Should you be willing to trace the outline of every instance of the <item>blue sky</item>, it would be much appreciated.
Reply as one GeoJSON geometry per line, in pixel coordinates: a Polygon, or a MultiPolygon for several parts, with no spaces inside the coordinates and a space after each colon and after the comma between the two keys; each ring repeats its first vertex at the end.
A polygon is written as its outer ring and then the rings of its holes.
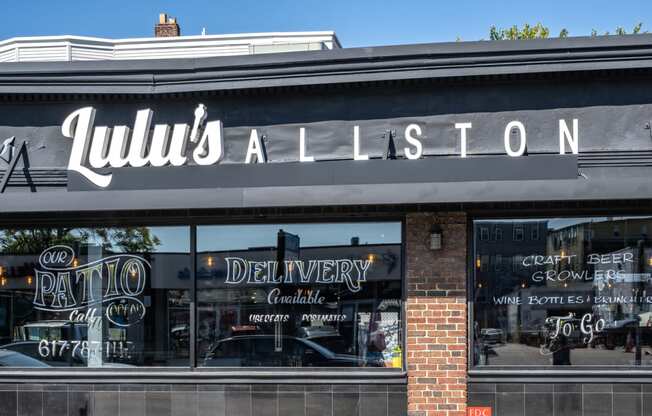
{"type": "Polygon", "coordinates": [[[453,41],[458,37],[464,40],[477,40],[488,37],[488,29],[491,25],[504,26],[526,22],[535,23],[539,21],[551,28],[555,34],[564,26],[575,36],[590,34],[591,29],[613,32],[618,25],[629,29],[639,21],[644,23],[644,29],[652,31],[652,1],[605,0],[473,1],[464,0],[446,1],[320,0],[211,0],[183,0],[171,1],[139,0],[87,1],[69,0],[31,0],[17,1],[1,0],[11,6],[3,8],[0,39],[18,36],[71,34],[114,38],[151,36],[159,12],[165,12],[179,19],[183,35],[199,35],[204,26],[209,34],[276,31],[335,30],[343,45],[347,47],[430,42],[453,41]]]}

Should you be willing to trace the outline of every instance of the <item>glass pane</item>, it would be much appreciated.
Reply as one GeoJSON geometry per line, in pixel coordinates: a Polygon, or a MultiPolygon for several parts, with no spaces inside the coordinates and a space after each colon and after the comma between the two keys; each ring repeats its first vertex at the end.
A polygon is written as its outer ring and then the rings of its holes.
{"type": "Polygon", "coordinates": [[[61,227],[57,228],[0,229],[0,365],[19,367],[75,366],[84,367],[189,366],[189,299],[190,277],[189,228],[184,227],[74,228],[61,227]]]}
{"type": "Polygon", "coordinates": [[[475,221],[474,362],[478,366],[651,366],[652,360],[652,244],[647,231],[652,227],[651,217],[598,217],[594,218],[555,218],[531,220],[475,221]],[[483,238],[482,229],[493,230],[487,234],[503,238],[483,238]]]}
{"type": "Polygon", "coordinates": [[[375,367],[402,367],[401,334],[401,223],[370,223],[271,224],[261,225],[201,226],[197,229],[198,320],[197,337],[198,366],[375,367]]]}

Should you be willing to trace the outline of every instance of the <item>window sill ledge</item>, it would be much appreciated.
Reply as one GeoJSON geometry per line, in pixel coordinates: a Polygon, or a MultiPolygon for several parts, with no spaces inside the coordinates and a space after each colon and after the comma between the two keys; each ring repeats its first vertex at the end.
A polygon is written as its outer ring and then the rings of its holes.
{"type": "Polygon", "coordinates": [[[276,369],[272,368],[246,369],[223,368],[217,369],[178,369],[160,368],[114,369],[36,369],[0,369],[0,383],[36,383],[40,384],[51,383],[91,383],[95,384],[106,383],[125,383],[172,384],[176,383],[201,384],[407,384],[407,373],[398,369],[335,368],[329,369],[306,368],[294,369],[276,369]]]}
{"type": "Polygon", "coordinates": [[[516,369],[473,369],[468,371],[468,383],[474,383],[650,383],[652,379],[652,368],[642,369],[637,369],[630,367],[591,367],[587,368],[563,369],[528,368],[516,369]]]}

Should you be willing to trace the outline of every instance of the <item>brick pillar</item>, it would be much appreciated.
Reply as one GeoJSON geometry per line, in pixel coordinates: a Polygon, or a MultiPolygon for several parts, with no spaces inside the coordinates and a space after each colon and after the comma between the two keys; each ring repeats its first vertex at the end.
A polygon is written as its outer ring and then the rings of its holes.
{"type": "Polygon", "coordinates": [[[466,298],[467,228],[465,213],[420,213],[408,214],[406,224],[406,255],[408,295],[407,302],[407,347],[406,356],[408,371],[408,416],[465,416],[466,406],[467,325],[466,298]],[[430,250],[430,230],[435,223],[442,228],[443,246],[440,250],[430,250]]]}

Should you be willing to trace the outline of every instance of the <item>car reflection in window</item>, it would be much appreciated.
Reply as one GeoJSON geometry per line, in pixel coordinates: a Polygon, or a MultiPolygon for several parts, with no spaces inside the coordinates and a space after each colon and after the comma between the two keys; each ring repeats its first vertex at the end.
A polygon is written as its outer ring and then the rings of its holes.
{"type": "Polygon", "coordinates": [[[0,349],[0,367],[50,367],[47,364],[23,354],[17,352],[4,349],[0,349]]]}
{"type": "Polygon", "coordinates": [[[309,340],[337,354],[347,354],[351,353],[351,349],[347,345],[346,341],[335,328],[328,326],[310,326],[306,327],[300,327],[297,331],[297,337],[309,340]]]}
{"type": "Polygon", "coordinates": [[[367,360],[351,355],[337,354],[318,344],[309,340],[288,336],[260,335],[245,335],[231,337],[218,341],[208,354],[204,362],[204,366],[235,366],[271,367],[279,366],[295,367],[299,366],[310,367],[380,367],[385,365],[381,360],[367,360]]]}
{"type": "Polygon", "coordinates": [[[63,350],[56,354],[51,354],[44,356],[39,353],[39,347],[42,340],[64,342],[64,341],[75,342],[80,342],[86,339],[88,328],[85,323],[75,323],[71,321],[63,320],[45,320],[29,323],[17,328],[15,342],[0,346],[0,348],[23,354],[41,362],[45,362],[51,366],[85,366],[86,363],[80,349],[68,348],[63,350]]]}

